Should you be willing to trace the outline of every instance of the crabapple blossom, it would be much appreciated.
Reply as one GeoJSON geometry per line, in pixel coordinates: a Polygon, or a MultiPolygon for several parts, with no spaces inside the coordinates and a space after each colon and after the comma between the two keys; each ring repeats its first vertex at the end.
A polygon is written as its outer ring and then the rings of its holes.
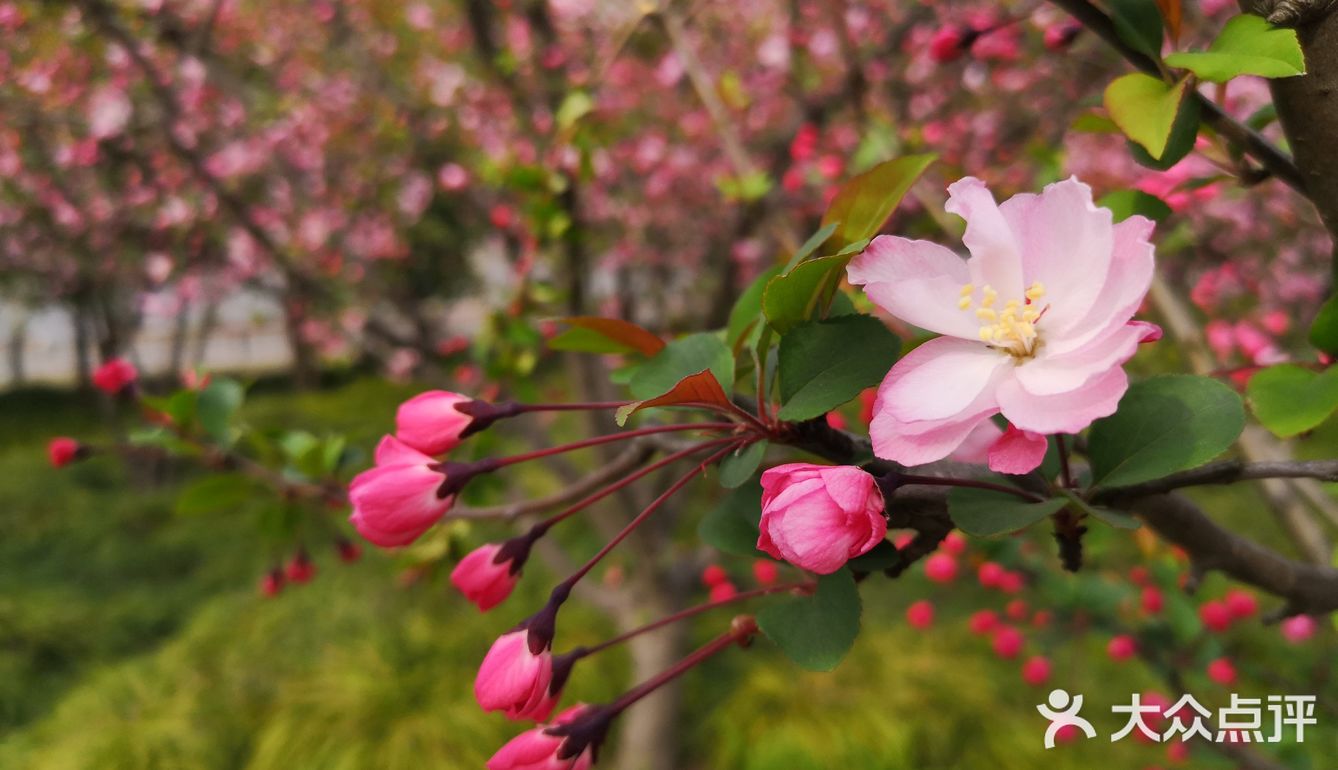
{"type": "Polygon", "coordinates": [[[940,552],[933,554],[926,559],[924,569],[926,577],[932,581],[943,583],[951,582],[955,579],[958,569],[957,561],[951,554],[940,552]]]}
{"type": "Polygon", "coordinates": [[[757,547],[772,556],[819,574],[834,573],[849,560],[870,550],[885,538],[884,500],[873,476],[858,468],[847,466],[824,466],[802,463],[793,463],[770,468],[762,474],[762,509],[757,547]]]}
{"type": "Polygon", "coordinates": [[[997,613],[991,610],[979,610],[971,615],[968,622],[968,627],[971,633],[977,635],[982,636],[990,634],[999,624],[999,619],[997,613]]]}
{"type": "Polygon", "coordinates": [[[461,394],[437,390],[422,393],[402,403],[396,412],[396,437],[410,447],[428,455],[439,455],[449,451],[459,444],[464,434],[470,427],[475,418],[457,409],[460,405],[470,403],[474,400],[461,394]]]}
{"type": "Polygon", "coordinates": [[[593,764],[593,747],[587,747],[575,756],[570,758],[561,756],[565,738],[549,732],[553,726],[569,723],[586,710],[585,706],[577,705],[559,714],[552,725],[540,725],[517,736],[501,747],[485,764],[486,770],[588,770],[593,764]]]}
{"type": "Polygon", "coordinates": [[[103,363],[92,375],[92,382],[100,390],[110,395],[117,395],[138,379],[138,372],[135,366],[125,358],[112,358],[103,363]]]}
{"type": "Polygon", "coordinates": [[[359,474],[349,484],[349,499],[353,508],[350,521],[364,538],[379,546],[392,547],[405,545],[416,539],[445,515],[454,502],[454,495],[440,496],[439,491],[448,479],[435,460],[391,436],[385,436],[377,447],[374,467],[359,474]]]}
{"type": "Polygon", "coordinates": [[[485,612],[502,602],[512,593],[518,581],[523,558],[518,559],[515,554],[507,553],[503,544],[487,544],[474,549],[460,561],[451,572],[450,579],[453,585],[471,602],[485,612]]]}
{"type": "Polygon", "coordinates": [[[994,631],[992,642],[993,651],[1002,659],[1014,659],[1021,651],[1025,640],[1021,633],[1016,629],[1010,626],[1001,626],[994,631]]]}
{"type": "Polygon", "coordinates": [[[50,440],[48,447],[48,458],[52,468],[62,468],[74,461],[78,456],[81,450],[81,445],[77,440],[67,437],[57,437],[50,440]]]}
{"type": "Polygon", "coordinates": [[[522,628],[505,634],[496,640],[484,658],[475,680],[474,689],[477,702],[486,711],[502,711],[509,718],[515,720],[526,719],[541,721],[547,719],[558,699],[549,692],[553,679],[553,656],[547,643],[538,653],[531,650],[529,630],[522,628]]]}
{"type": "MultiPolygon", "coordinates": [[[[893,366],[879,389],[870,433],[877,456],[914,466],[942,459],[959,447],[979,424],[1000,413],[1021,432],[1042,435],[1079,432],[1094,420],[1112,414],[1129,384],[1122,366],[1156,327],[1132,320],[1150,285],[1154,261],[1150,221],[1137,215],[1115,225],[1110,211],[1094,205],[1090,188],[1074,178],[1048,185],[1041,194],[1019,195],[998,205],[983,182],[970,176],[951,185],[947,210],[968,220],[964,241],[972,256],[965,261],[939,244],[881,235],[849,265],[848,276],[878,306],[906,322],[942,335],[917,347],[893,366]]],[[[1020,438],[1006,434],[997,459],[1014,473],[1040,464],[1039,443],[1024,434],[1026,453],[1006,449],[1020,438]]]]}
{"type": "Polygon", "coordinates": [[[1223,632],[1229,628],[1233,620],[1233,615],[1226,603],[1218,600],[1209,600],[1199,607],[1199,617],[1204,626],[1212,631],[1223,632]]]}

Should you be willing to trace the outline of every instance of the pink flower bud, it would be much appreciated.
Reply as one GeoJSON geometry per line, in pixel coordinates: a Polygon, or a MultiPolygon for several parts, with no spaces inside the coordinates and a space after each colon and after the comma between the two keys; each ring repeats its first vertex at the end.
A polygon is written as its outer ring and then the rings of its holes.
{"type": "Polygon", "coordinates": [[[1001,626],[995,631],[992,641],[992,647],[997,656],[1003,659],[1014,659],[1021,652],[1025,641],[1023,636],[1017,629],[1007,626],[1001,626]]]}
{"type": "Polygon", "coordinates": [[[908,623],[913,627],[919,629],[924,629],[928,628],[933,624],[934,616],[934,606],[929,600],[920,600],[911,604],[906,611],[906,618],[908,623]]]}
{"type": "Polygon", "coordinates": [[[349,498],[353,508],[350,521],[364,538],[381,547],[404,546],[416,539],[445,515],[454,502],[454,495],[439,496],[439,491],[447,480],[447,475],[439,470],[436,461],[390,436],[385,436],[376,450],[375,467],[359,474],[352,481],[349,488],[349,498]]]}
{"type": "Polygon", "coordinates": [[[1313,617],[1306,615],[1296,615],[1281,622],[1280,630],[1284,638],[1292,644],[1299,644],[1309,639],[1314,635],[1317,625],[1313,617]]]}
{"type": "Polygon", "coordinates": [[[957,574],[957,561],[951,554],[940,552],[930,555],[925,562],[925,576],[932,581],[942,583],[952,582],[957,574]]]}
{"type": "Polygon", "coordinates": [[[886,533],[883,497],[871,475],[853,466],[823,466],[793,462],[764,471],[761,480],[763,489],[760,534],[757,545],[760,550],[804,569],[821,574],[829,574],[838,570],[850,559],[865,553],[884,540],[886,533]]]}
{"type": "Polygon", "coordinates": [[[1229,659],[1224,657],[1212,661],[1207,668],[1207,673],[1210,679],[1219,684],[1224,686],[1228,686],[1234,683],[1237,677],[1237,673],[1233,664],[1229,659]]]}
{"type": "Polygon", "coordinates": [[[929,52],[931,59],[939,63],[947,63],[957,59],[966,51],[967,36],[961,28],[950,26],[939,29],[935,32],[930,41],[929,52]]]}
{"type": "Polygon", "coordinates": [[[113,358],[103,363],[92,375],[92,382],[98,389],[110,395],[118,394],[138,379],[138,371],[133,364],[122,358],[113,358]]]}
{"type": "Polygon", "coordinates": [[[982,636],[989,634],[998,627],[999,621],[998,614],[991,610],[980,610],[973,614],[968,621],[968,627],[971,633],[975,635],[982,636]]]}
{"type": "Polygon", "coordinates": [[[552,725],[541,725],[518,735],[496,752],[486,763],[486,770],[587,770],[593,766],[593,746],[587,746],[574,757],[562,757],[562,748],[566,738],[548,732],[553,726],[570,723],[587,709],[583,706],[574,706],[558,716],[552,725]]]}
{"type": "Polygon", "coordinates": [[[1030,611],[1026,601],[1019,599],[1015,599],[1008,602],[1005,608],[1005,612],[1008,617],[1015,621],[1021,621],[1025,619],[1030,611]]]}
{"type": "Polygon", "coordinates": [[[1223,601],[1210,600],[1199,607],[1199,617],[1205,627],[1214,632],[1223,632],[1229,628],[1233,620],[1231,611],[1223,601]]]}
{"type": "Polygon", "coordinates": [[[482,611],[486,612],[503,601],[510,595],[517,584],[524,561],[513,553],[508,553],[502,544],[487,544],[475,549],[461,560],[452,571],[450,581],[465,597],[482,611]]]}
{"type": "Polygon", "coordinates": [[[1026,661],[1022,668],[1022,678],[1028,684],[1034,686],[1042,686],[1051,676],[1051,665],[1048,659],[1043,656],[1034,656],[1026,661]]]}
{"type": "Polygon", "coordinates": [[[993,588],[998,587],[1006,571],[1002,566],[995,562],[984,562],[977,568],[977,579],[981,586],[985,588],[993,588]]]}
{"type": "Polygon", "coordinates": [[[964,553],[967,547],[967,543],[965,537],[959,532],[954,530],[947,535],[941,545],[941,549],[949,554],[960,555],[964,553]]]}
{"type": "Polygon", "coordinates": [[[1137,653],[1137,645],[1135,640],[1131,636],[1125,635],[1119,635],[1111,639],[1107,646],[1107,651],[1108,655],[1112,660],[1119,661],[1127,660],[1133,658],[1137,653]]]}
{"type": "Polygon", "coordinates": [[[362,548],[357,544],[344,538],[340,538],[336,545],[337,552],[340,560],[345,563],[353,563],[357,561],[361,558],[362,548]]]}
{"type": "Polygon", "coordinates": [[[439,455],[449,451],[459,444],[464,433],[473,424],[473,417],[456,409],[459,405],[471,403],[473,399],[457,393],[435,390],[417,395],[401,404],[396,414],[396,437],[412,448],[429,455],[439,455]]]}
{"type": "Polygon", "coordinates": [[[1154,615],[1158,614],[1162,611],[1164,604],[1162,593],[1157,587],[1149,586],[1143,589],[1141,597],[1141,605],[1144,612],[1150,615],[1154,615]]]}
{"type": "Polygon", "coordinates": [[[1081,30],[1081,25],[1069,22],[1047,27],[1044,31],[1043,37],[1046,48],[1052,51],[1061,51],[1070,46],[1081,30]]]}
{"type": "Polygon", "coordinates": [[[708,596],[710,602],[715,603],[726,601],[737,595],[737,587],[727,580],[711,586],[708,596]]]}
{"type": "Polygon", "coordinates": [[[528,630],[523,628],[505,634],[496,640],[484,658],[476,678],[474,689],[477,701],[485,711],[502,711],[510,719],[545,720],[553,710],[558,697],[549,693],[553,678],[553,660],[551,651],[547,644],[537,653],[531,650],[528,630]]]}
{"type": "Polygon", "coordinates": [[[773,585],[777,582],[779,575],[779,570],[776,563],[767,559],[756,559],[753,564],[753,571],[754,577],[757,583],[762,586],[769,586],[773,585]]]}
{"type": "Polygon", "coordinates": [[[1258,602],[1253,594],[1239,589],[1233,589],[1226,594],[1224,602],[1233,620],[1247,619],[1255,614],[1258,610],[1258,602]]]}
{"type": "Polygon", "coordinates": [[[48,457],[52,468],[63,468],[78,458],[82,448],[77,440],[66,437],[57,437],[50,440],[48,447],[48,457]]]}
{"type": "Polygon", "coordinates": [[[282,591],[285,583],[283,574],[280,569],[276,568],[265,575],[262,579],[259,588],[262,595],[266,597],[274,597],[282,591]]]}
{"type": "Polygon", "coordinates": [[[285,565],[284,574],[288,581],[295,583],[307,583],[315,576],[316,568],[305,551],[300,551],[285,565]]]}
{"type": "Polygon", "coordinates": [[[728,580],[728,575],[723,568],[715,564],[710,564],[703,571],[701,577],[702,584],[708,588],[711,588],[728,580]]]}

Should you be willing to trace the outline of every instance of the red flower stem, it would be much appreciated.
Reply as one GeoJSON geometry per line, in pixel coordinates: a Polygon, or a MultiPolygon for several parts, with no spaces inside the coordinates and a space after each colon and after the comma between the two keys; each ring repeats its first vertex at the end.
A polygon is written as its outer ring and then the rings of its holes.
{"type": "Polygon", "coordinates": [[[727,422],[693,423],[649,427],[602,436],[507,457],[487,461],[490,470],[590,447],[651,435],[674,432],[702,430],[732,430],[738,427],[737,423],[727,422]]]}
{"type": "Polygon", "coordinates": [[[578,411],[596,411],[620,408],[632,402],[626,401],[612,401],[610,402],[546,403],[533,404],[521,403],[516,404],[514,408],[517,414],[540,412],[578,411]]]}
{"type": "Polygon", "coordinates": [[[919,484],[924,485],[965,487],[989,490],[1012,495],[1026,500],[1030,502],[1042,502],[1044,498],[1016,487],[971,479],[924,476],[909,474],[899,474],[897,480],[899,485],[919,484]]]}
{"type": "Polygon", "coordinates": [[[737,446],[745,446],[755,439],[745,439],[740,441],[731,442],[708,457],[675,482],[653,501],[606,544],[584,565],[554,589],[554,596],[565,596],[575,584],[591,570],[614,548],[619,544],[670,498],[704,470],[707,466],[723,457],[737,446]]]}
{"type": "Polygon", "coordinates": [[[622,695],[607,707],[607,711],[610,716],[615,716],[646,696],[717,654],[739,642],[757,633],[758,628],[754,618],[746,616],[737,620],[731,629],[687,656],[671,667],[622,695]]]}
{"type": "Polygon", "coordinates": [[[806,581],[761,588],[736,594],[728,598],[695,606],[680,611],[638,628],[632,630],[591,647],[581,650],[578,657],[584,657],[600,652],[643,634],[657,630],[670,624],[684,620],[720,607],[780,592],[804,589],[812,590],[815,584],[811,581],[806,581]]]}
{"type": "Polygon", "coordinates": [[[656,471],[663,467],[704,449],[735,441],[735,437],[726,437],[698,444],[676,452],[638,470],[634,473],[600,490],[573,504],[563,511],[535,525],[531,533],[537,537],[556,524],[619,490],[656,471]]]}

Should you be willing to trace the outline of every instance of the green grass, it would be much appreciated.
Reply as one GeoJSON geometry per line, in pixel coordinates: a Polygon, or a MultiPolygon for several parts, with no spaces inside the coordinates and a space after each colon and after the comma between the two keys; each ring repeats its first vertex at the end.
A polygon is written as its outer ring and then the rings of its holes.
{"type": "MultiPolygon", "coordinates": [[[[445,588],[440,576],[402,586],[393,559],[372,551],[357,565],[341,565],[328,548],[314,552],[319,577],[267,601],[254,588],[272,558],[250,526],[226,516],[175,517],[174,490],[190,473],[171,465],[131,474],[111,459],[97,459],[57,473],[46,466],[43,443],[53,433],[99,437],[99,411],[66,395],[29,392],[0,402],[0,634],[0,767],[30,770],[359,770],[363,768],[475,768],[518,727],[497,716],[479,713],[472,696],[473,671],[490,641],[539,603],[552,579],[532,567],[513,602],[483,617],[445,588]]],[[[1111,704],[1156,684],[1145,670],[1106,662],[1103,636],[1036,635],[1029,650],[1052,657],[1055,684],[1086,694],[1100,740],[1047,752],[1040,748],[1044,722],[1033,709],[1048,690],[1023,684],[1017,663],[996,660],[985,641],[964,631],[967,614],[1003,600],[964,583],[932,587],[917,573],[895,583],[874,577],[864,589],[865,630],[849,658],[833,675],[800,672],[762,639],[746,654],[730,653],[688,677],[684,738],[687,768],[753,770],[949,768],[1019,770],[1166,765],[1164,749],[1127,742],[1110,746],[1111,704]],[[940,618],[928,633],[909,629],[900,621],[906,605],[923,596],[934,598],[940,618]]],[[[254,425],[341,431],[366,448],[390,425],[395,404],[414,389],[357,378],[326,391],[296,395],[265,387],[246,406],[244,417],[254,425]]],[[[604,700],[626,687],[626,660],[615,654],[581,664],[567,699],[604,700]]],[[[1126,567],[1134,550],[1127,534],[1102,529],[1090,541],[1091,569],[1126,567]]],[[[595,641],[608,633],[608,622],[578,602],[564,613],[565,642],[595,641]]],[[[1338,755],[1338,733],[1330,725],[1289,758],[1292,767],[1326,770],[1319,758],[1338,755]]],[[[1215,514],[1266,533],[1250,498],[1222,493],[1215,514]]],[[[1251,628],[1230,643],[1262,657],[1276,648],[1274,630],[1251,628]]],[[[512,479],[537,493],[552,481],[532,471],[512,479]]],[[[1049,553],[1046,532],[1029,535],[1043,564],[1049,553]]],[[[1198,752],[1193,767],[1230,768],[1206,752],[1198,752]]],[[[1190,691],[1218,696],[1196,673],[1190,691]]],[[[591,545],[578,531],[562,533],[578,545],[591,545]]],[[[1313,442],[1336,440],[1323,432],[1313,442]]]]}

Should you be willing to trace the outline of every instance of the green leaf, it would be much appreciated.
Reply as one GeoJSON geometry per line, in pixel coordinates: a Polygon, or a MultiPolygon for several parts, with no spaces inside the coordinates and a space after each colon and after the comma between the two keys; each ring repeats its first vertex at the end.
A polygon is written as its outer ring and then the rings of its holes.
{"type": "Polygon", "coordinates": [[[762,315],[762,303],[767,284],[783,271],[777,266],[764,272],[739,296],[730,312],[726,334],[726,342],[732,350],[738,350],[751,333],[759,327],[764,319],[762,315]]]}
{"type": "Polygon", "coordinates": [[[1332,367],[1320,373],[1291,364],[1284,364],[1263,369],[1252,376],[1247,385],[1247,394],[1255,416],[1269,430],[1280,437],[1287,438],[1312,429],[1327,419],[1338,407],[1338,367],[1332,367]]]}
{"type": "Polygon", "coordinates": [[[1170,86],[1159,79],[1142,73],[1132,73],[1116,79],[1107,88],[1104,95],[1104,103],[1113,120],[1130,139],[1144,147],[1152,158],[1161,159],[1164,154],[1183,101],[1189,91],[1187,79],[1170,86]]]}
{"type": "Polygon", "coordinates": [[[1246,14],[1232,18],[1206,52],[1187,52],[1171,54],[1165,60],[1168,65],[1189,70],[1203,80],[1222,83],[1242,75],[1255,75],[1267,78],[1284,78],[1305,74],[1305,59],[1295,30],[1275,27],[1259,16],[1246,14]]]}
{"type": "Polygon", "coordinates": [[[783,405],[777,414],[783,420],[803,420],[816,417],[857,397],[861,391],[882,381],[900,352],[900,341],[879,319],[866,315],[847,315],[797,326],[781,338],[779,349],[779,393],[783,405]]]}
{"type": "Polygon", "coordinates": [[[219,444],[230,445],[233,440],[231,421],[244,400],[244,387],[234,380],[223,378],[216,378],[198,395],[197,412],[200,425],[207,435],[219,444]]]}
{"type": "Polygon", "coordinates": [[[834,296],[845,269],[853,255],[837,255],[807,261],[800,264],[787,274],[776,277],[768,283],[763,296],[763,311],[769,324],[779,333],[785,334],[796,326],[822,314],[834,296]]]}
{"type": "Polygon", "coordinates": [[[1113,192],[1100,199],[1096,205],[1111,209],[1115,222],[1121,222],[1135,215],[1140,215],[1159,222],[1170,216],[1173,210],[1162,199],[1139,190],[1127,189],[1113,192]]]}
{"type": "Polygon", "coordinates": [[[568,129],[585,116],[594,111],[595,103],[591,96],[584,91],[573,90],[566,95],[555,114],[555,121],[559,128],[564,130],[568,129]]]}
{"type": "Polygon", "coordinates": [[[759,535],[762,490],[760,484],[747,484],[739,487],[729,494],[700,520],[698,533],[702,541],[722,552],[749,557],[764,556],[756,547],[759,535]]]}
{"type": "Polygon", "coordinates": [[[908,156],[884,162],[853,178],[843,185],[831,202],[822,220],[824,225],[840,223],[828,246],[834,249],[875,236],[914,183],[936,159],[936,155],[924,154],[908,156]]]}
{"type": "Polygon", "coordinates": [[[757,615],[759,627],[789,657],[803,668],[816,671],[831,671],[841,662],[857,638],[860,628],[861,603],[856,583],[848,569],[843,569],[833,574],[819,577],[813,596],[795,597],[764,607],[757,615]]]}
{"type": "Polygon", "coordinates": [[[840,224],[839,222],[828,222],[822,226],[805,241],[792,257],[781,272],[787,273],[794,269],[798,264],[814,254],[832,235],[840,224]]]}
{"type": "Polygon", "coordinates": [[[1155,60],[1159,59],[1163,41],[1164,31],[1163,17],[1155,0],[1107,0],[1106,4],[1119,36],[1126,44],[1155,60]]]}
{"type": "Polygon", "coordinates": [[[640,368],[632,378],[629,387],[634,398],[641,400],[653,398],[669,392],[684,378],[709,368],[720,384],[725,388],[732,387],[734,359],[732,352],[714,333],[698,333],[672,341],[640,368]]]}
{"type": "Polygon", "coordinates": [[[1325,302],[1319,311],[1311,326],[1308,337],[1311,344],[1320,350],[1331,355],[1338,355],[1338,292],[1325,302]]]}
{"type": "Polygon", "coordinates": [[[251,502],[256,498],[258,491],[256,484],[247,476],[236,473],[226,473],[206,476],[190,484],[179,494],[174,507],[175,513],[179,516],[193,516],[214,513],[231,512],[251,502]]]}
{"type": "Polygon", "coordinates": [[[1020,530],[1057,512],[1066,506],[1069,502],[1061,497],[1038,502],[1028,502],[1015,496],[996,491],[966,487],[954,487],[947,496],[949,514],[955,524],[963,531],[975,536],[990,536],[1020,530]]]}
{"type": "Polygon", "coordinates": [[[1158,376],[1132,385],[1122,399],[1115,414],[1094,423],[1088,442],[1094,485],[1108,487],[1132,485],[1198,466],[1212,459],[1230,447],[1244,427],[1244,410],[1240,397],[1226,385],[1209,378],[1184,375],[1158,376]]]}
{"type": "Polygon", "coordinates": [[[620,319],[585,316],[558,319],[572,327],[550,340],[549,347],[556,350],[605,354],[639,353],[646,356],[653,356],[666,346],[663,340],[651,332],[637,325],[620,319]]]}
{"type": "Polygon", "coordinates": [[[742,449],[728,455],[719,462],[719,477],[722,487],[733,489],[741,486],[752,479],[764,457],[769,444],[767,440],[760,440],[742,449]]]}
{"type": "Polygon", "coordinates": [[[1181,104],[1164,151],[1160,158],[1154,158],[1140,145],[1132,141],[1127,142],[1133,159],[1144,167],[1164,171],[1172,168],[1192,152],[1197,139],[1201,112],[1200,100],[1192,96],[1185,99],[1181,104]]]}

